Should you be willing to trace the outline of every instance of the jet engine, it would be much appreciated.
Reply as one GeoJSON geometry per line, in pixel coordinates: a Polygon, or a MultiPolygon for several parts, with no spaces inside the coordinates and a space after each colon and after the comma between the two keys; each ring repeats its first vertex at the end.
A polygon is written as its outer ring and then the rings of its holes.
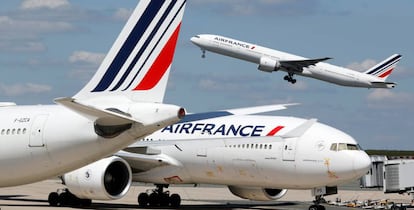
{"type": "Polygon", "coordinates": [[[121,158],[113,156],[98,161],[84,167],[63,175],[63,180],[69,191],[77,197],[83,199],[112,200],[121,198],[126,195],[130,187],[132,179],[132,173],[129,164],[121,158]]]}
{"type": "Polygon", "coordinates": [[[277,200],[281,198],[286,194],[287,190],[288,189],[275,189],[265,188],[249,187],[229,186],[228,185],[229,190],[235,195],[241,198],[257,201],[266,201],[277,200]]]}
{"type": "Polygon", "coordinates": [[[267,57],[262,57],[260,58],[260,62],[258,68],[258,69],[262,71],[269,72],[280,70],[281,66],[280,62],[274,59],[267,57]]]}

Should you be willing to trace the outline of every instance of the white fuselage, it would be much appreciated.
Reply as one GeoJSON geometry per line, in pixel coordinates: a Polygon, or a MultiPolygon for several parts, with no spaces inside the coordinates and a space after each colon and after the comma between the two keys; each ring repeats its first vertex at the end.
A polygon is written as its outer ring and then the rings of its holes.
{"type": "MultiPolygon", "coordinates": [[[[207,121],[197,121],[187,130],[175,133],[170,133],[170,129],[159,131],[148,137],[154,140],[161,139],[173,141],[143,141],[135,143],[130,147],[148,147],[161,153],[152,157],[156,159],[165,160],[173,164],[157,167],[145,172],[133,174],[133,181],[163,184],[190,184],[198,183],[275,188],[304,189],[322,186],[334,186],[344,182],[359,178],[366,173],[370,165],[370,159],[364,151],[346,149],[339,151],[331,149],[332,144],[357,145],[356,141],[348,135],[338,130],[320,123],[315,123],[301,138],[280,138],[285,134],[305,121],[304,119],[289,117],[263,116],[244,116],[240,118],[236,117],[224,117],[226,123],[216,120],[212,123],[207,121]],[[197,123],[199,128],[205,128],[207,124],[218,126],[228,125],[219,132],[213,129],[216,135],[208,134],[203,134],[205,139],[198,137],[192,137],[198,140],[174,141],[175,136],[184,139],[192,135],[197,135],[200,130],[192,131],[197,123]],[[234,138],[233,132],[227,133],[231,124],[235,127],[257,129],[254,136],[251,131],[249,138],[234,138]],[[280,127],[276,133],[269,133],[277,127],[280,127]]],[[[169,127],[174,128],[179,123],[169,127]]]]}
{"type": "MultiPolygon", "coordinates": [[[[192,38],[191,41],[202,49],[224,55],[243,60],[257,64],[260,64],[261,58],[268,58],[276,61],[291,60],[303,60],[308,59],[303,57],[275,50],[245,42],[215,35],[199,35],[192,38]]],[[[384,84],[375,84],[375,82],[380,83],[384,81],[377,77],[359,72],[349,69],[321,62],[314,65],[304,68],[302,72],[293,72],[293,73],[304,76],[313,78],[332,83],[344,86],[361,87],[371,88],[380,86],[385,88],[384,84]]],[[[288,71],[282,68],[279,70],[288,71]]]]}
{"type": "Polygon", "coordinates": [[[29,183],[60,175],[98,160],[103,157],[114,153],[136,141],[136,137],[141,138],[156,130],[160,127],[151,124],[144,126],[132,124],[131,129],[127,130],[116,137],[104,138],[97,135],[94,128],[94,121],[89,119],[62,106],[56,105],[39,105],[35,106],[18,106],[0,107],[0,167],[2,171],[0,174],[0,187],[20,185],[29,183]]]}

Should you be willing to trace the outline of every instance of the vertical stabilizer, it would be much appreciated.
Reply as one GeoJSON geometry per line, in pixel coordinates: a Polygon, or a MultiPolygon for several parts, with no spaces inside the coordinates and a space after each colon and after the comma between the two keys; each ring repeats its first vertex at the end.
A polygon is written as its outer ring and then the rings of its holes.
{"type": "Polygon", "coordinates": [[[92,78],[83,89],[73,97],[77,100],[83,100],[92,98],[112,96],[122,96],[136,102],[162,102],[164,97],[165,92],[178,37],[185,7],[186,0],[141,0],[103,61],[98,70],[92,78]]]}
{"type": "Polygon", "coordinates": [[[387,78],[392,72],[396,66],[396,65],[401,59],[401,55],[397,54],[394,54],[388,58],[371,68],[364,73],[378,77],[381,78],[384,82],[387,78]]]}

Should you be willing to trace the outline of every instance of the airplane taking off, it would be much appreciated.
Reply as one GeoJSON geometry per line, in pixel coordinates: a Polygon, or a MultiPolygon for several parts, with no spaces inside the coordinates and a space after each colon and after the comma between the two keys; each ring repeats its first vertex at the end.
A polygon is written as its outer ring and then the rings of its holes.
{"type": "Polygon", "coordinates": [[[386,79],[390,75],[401,58],[401,55],[395,54],[369,69],[364,72],[360,72],[346,68],[333,65],[322,62],[331,59],[327,57],[324,58],[310,59],[287,53],[275,50],[249,43],[217,35],[204,34],[192,37],[191,42],[201,48],[203,59],[205,56],[205,50],[258,64],[258,69],[265,72],[271,72],[280,70],[289,73],[283,78],[292,84],[296,83],[296,79],[292,78],[295,74],[320,80],[344,86],[371,88],[393,88],[397,85],[392,82],[387,82],[386,79]]]}
{"type": "MultiPolygon", "coordinates": [[[[317,122],[313,119],[309,120],[292,117],[249,115],[261,112],[284,109],[288,104],[191,114],[186,115],[180,122],[169,126],[146,137],[146,141],[139,141],[112,156],[61,176],[67,190],[50,193],[48,201],[52,205],[69,205],[90,204],[91,200],[109,200],[120,199],[127,193],[132,181],[156,184],[156,189],[138,195],[139,206],[167,206],[178,207],[181,202],[180,195],[162,191],[171,184],[211,184],[226,185],[234,195],[247,199],[265,201],[276,200],[284,196],[288,189],[319,189],[328,186],[333,189],[339,184],[359,178],[368,171],[371,163],[366,153],[360,149],[356,141],[350,136],[332,127],[317,122]],[[106,177],[112,177],[116,182],[106,181],[106,177]]],[[[311,209],[323,209],[322,205],[311,205],[311,209]]],[[[317,202],[323,194],[315,194],[317,202]]]]}
{"type": "Polygon", "coordinates": [[[186,0],[175,0],[159,1],[141,0],[102,63],[93,77],[81,91],[71,98],[61,98],[55,99],[56,105],[17,106],[13,103],[0,103],[0,170],[0,187],[20,185],[39,181],[60,175],[91,163],[112,154],[159,129],[177,122],[185,115],[185,110],[177,106],[162,103],[182,19],[186,0]]]}

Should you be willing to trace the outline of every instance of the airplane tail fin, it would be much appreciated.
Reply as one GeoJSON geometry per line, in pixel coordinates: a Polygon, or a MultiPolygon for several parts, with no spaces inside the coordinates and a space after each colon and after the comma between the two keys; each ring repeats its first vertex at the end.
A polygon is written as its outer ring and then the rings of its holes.
{"type": "Polygon", "coordinates": [[[392,72],[396,66],[396,64],[400,61],[402,56],[398,54],[395,54],[374,66],[365,72],[363,72],[367,74],[376,76],[380,78],[381,78],[384,82],[387,78],[392,72]]]}
{"type": "Polygon", "coordinates": [[[73,97],[78,100],[110,96],[122,96],[136,102],[162,102],[164,97],[170,70],[175,50],[186,2],[186,0],[159,0],[155,1],[147,0],[141,0],[137,6],[118,37],[95,74],[82,90],[73,97]]]}

